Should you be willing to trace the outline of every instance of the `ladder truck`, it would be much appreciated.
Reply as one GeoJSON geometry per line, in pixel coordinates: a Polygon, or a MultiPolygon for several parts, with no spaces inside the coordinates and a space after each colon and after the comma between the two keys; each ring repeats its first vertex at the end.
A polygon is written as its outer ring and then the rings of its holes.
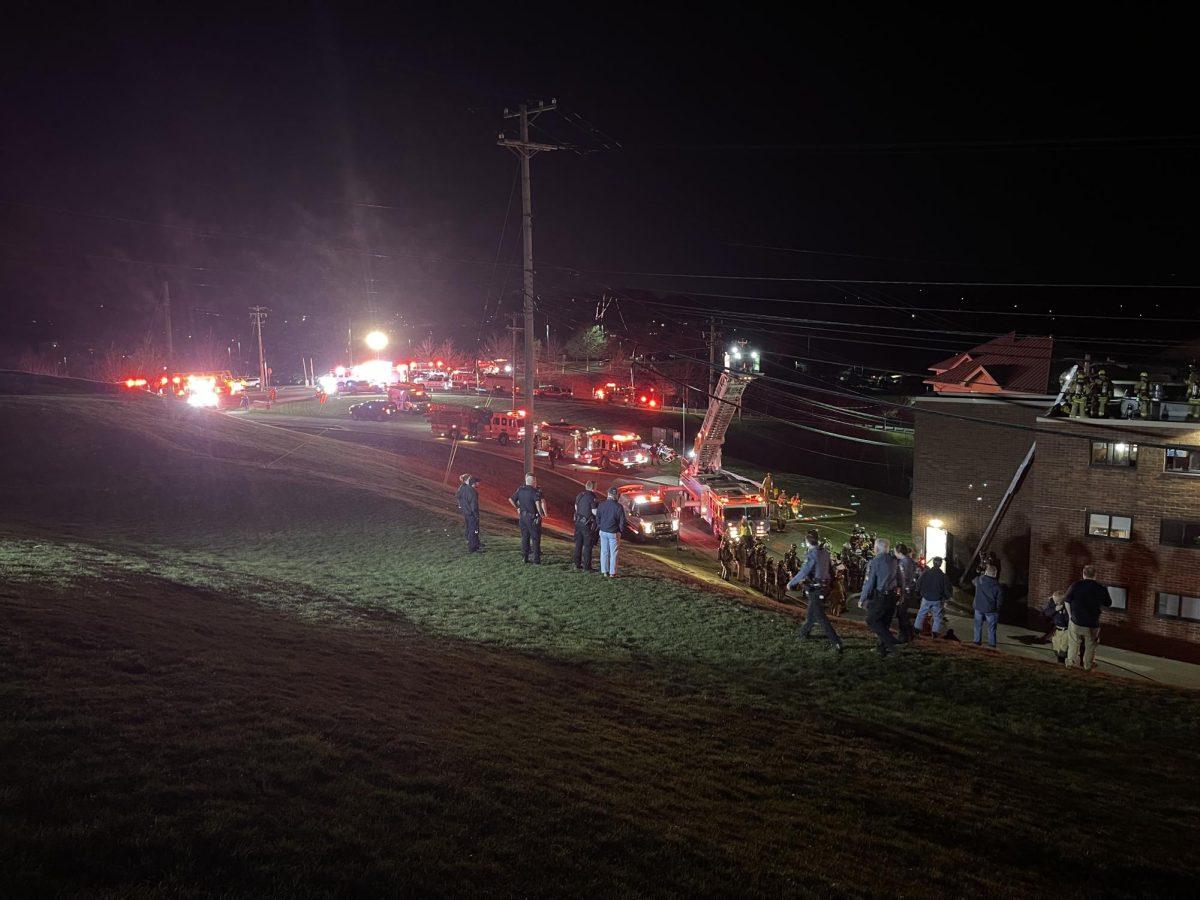
{"type": "Polygon", "coordinates": [[[686,506],[695,510],[716,536],[726,532],[735,537],[745,519],[756,536],[765,536],[771,531],[767,499],[753,489],[753,483],[722,471],[722,446],[730,423],[741,405],[741,399],[747,387],[759,375],[759,352],[750,350],[743,340],[725,353],[723,370],[707,409],[703,423],[697,433],[690,457],[681,470],[680,483],[688,496],[686,506]]]}

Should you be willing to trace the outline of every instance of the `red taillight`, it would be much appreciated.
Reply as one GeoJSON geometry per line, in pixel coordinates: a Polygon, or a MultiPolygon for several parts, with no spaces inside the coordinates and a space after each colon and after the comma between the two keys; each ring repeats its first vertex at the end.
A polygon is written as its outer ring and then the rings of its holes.
{"type": "Polygon", "coordinates": [[[658,404],[656,400],[652,399],[649,402],[649,406],[653,408],[653,407],[657,407],[658,404]]]}

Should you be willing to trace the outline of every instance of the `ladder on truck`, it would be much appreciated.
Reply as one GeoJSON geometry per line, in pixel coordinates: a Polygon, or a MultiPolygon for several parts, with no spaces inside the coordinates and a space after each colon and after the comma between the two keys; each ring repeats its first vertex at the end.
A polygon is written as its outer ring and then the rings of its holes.
{"type": "Polygon", "coordinates": [[[729,424],[741,406],[741,398],[749,384],[757,375],[759,367],[758,353],[747,351],[743,342],[725,355],[725,365],[709,404],[704,420],[695,437],[692,470],[696,473],[715,473],[721,469],[723,444],[729,424]]]}

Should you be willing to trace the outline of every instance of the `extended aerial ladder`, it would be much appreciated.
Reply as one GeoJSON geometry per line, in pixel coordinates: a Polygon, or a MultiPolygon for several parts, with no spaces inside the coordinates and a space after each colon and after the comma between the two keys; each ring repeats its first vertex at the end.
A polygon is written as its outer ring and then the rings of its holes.
{"type": "Polygon", "coordinates": [[[696,435],[691,461],[688,467],[693,475],[719,472],[722,464],[722,446],[730,423],[741,406],[741,398],[749,384],[759,375],[759,355],[757,351],[749,351],[743,340],[733,347],[725,354],[723,370],[710,401],[704,420],[696,435]]]}

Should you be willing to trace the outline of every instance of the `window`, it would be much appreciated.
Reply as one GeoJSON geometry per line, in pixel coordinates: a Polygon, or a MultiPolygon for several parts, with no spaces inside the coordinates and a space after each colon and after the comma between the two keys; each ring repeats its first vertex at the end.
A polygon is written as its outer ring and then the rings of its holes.
{"type": "Polygon", "coordinates": [[[1200,474],[1200,454],[1186,449],[1178,448],[1166,448],[1164,471],[1169,472],[1188,474],[1200,474]]]}
{"type": "Polygon", "coordinates": [[[1128,588],[1124,587],[1110,585],[1107,588],[1111,602],[1111,608],[1117,610],[1127,610],[1128,588]]]}
{"type": "Polygon", "coordinates": [[[1132,467],[1137,465],[1138,445],[1133,443],[1093,440],[1091,444],[1091,466],[1132,467]]]}
{"type": "Polygon", "coordinates": [[[1160,544],[1166,546],[1200,549],[1200,522],[1163,519],[1161,523],[1160,538],[1160,544]]]}
{"type": "Polygon", "coordinates": [[[1132,517],[1097,513],[1088,514],[1087,536],[1125,540],[1131,540],[1132,517]]]}
{"type": "Polygon", "coordinates": [[[1181,619],[1193,621],[1200,621],[1200,598],[1177,594],[1159,592],[1157,596],[1156,613],[1159,617],[1181,619]]]}

